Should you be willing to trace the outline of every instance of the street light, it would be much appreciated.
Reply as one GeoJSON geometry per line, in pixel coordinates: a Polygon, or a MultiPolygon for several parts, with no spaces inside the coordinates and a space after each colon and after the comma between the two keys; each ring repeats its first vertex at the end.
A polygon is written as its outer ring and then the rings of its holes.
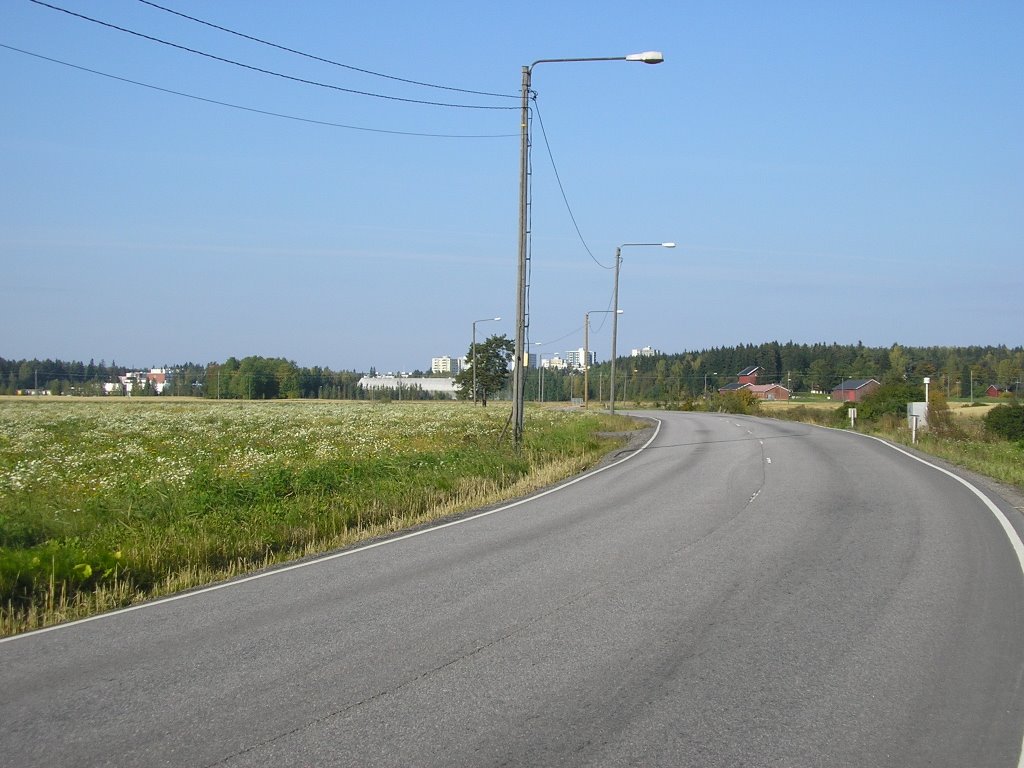
{"type": "Polygon", "coordinates": [[[613,323],[616,316],[624,311],[617,309],[612,310],[604,310],[585,312],[584,333],[584,359],[583,363],[584,373],[584,389],[583,393],[584,409],[588,408],[589,376],[590,355],[589,348],[589,316],[593,313],[608,313],[613,314],[613,323]]]}
{"type": "MultiPolygon", "coordinates": [[[[706,398],[707,392],[707,384],[708,372],[705,372],[704,377],[704,395],[706,398]]],[[[719,372],[712,372],[712,376],[713,375],[717,376],[719,372]]]]}
{"type": "Polygon", "coordinates": [[[476,325],[478,322],[493,321],[500,321],[502,317],[495,317],[476,320],[472,322],[472,359],[471,363],[473,375],[472,387],[473,389],[473,403],[476,404],[477,400],[476,371],[476,325]]]}
{"type": "Polygon", "coordinates": [[[522,68],[521,107],[521,128],[518,265],[517,275],[516,327],[513,374],[513,436],[517,444],[521,442],[523,430],[525,381],[523,356],[524,352],[526,329],[528,187],[530,139],[529,132],[529,95],[533,68],[539,63],[558,63],[612,61],[637,61],[649,64],[663,63],[664,56],[655,50],[623,56],[586,58],[542,59],[522,68]]]}
{"type": "Polygon", "coordinates": [[[539,385],[538,402],[543,403],[544,401],[544,359],[547,354],[553,356],[558,353],[540,353],[538,356],[539,380],[539,385]]]}
{"type": "MultiPolygon", "coordinates": [[[[621,251],[623,247],[644,247],[648,246],[670,248],[676,248],[674,241],[664,243],[626,243],[617,247],[615,258],[613,311],[618,310],[618,297],[619,275],[621,260],[621,251]]],[[[611,359],[610,413],[615,414],[615,375],[617,332],[617,312],[613,316],[611,359]]]]}

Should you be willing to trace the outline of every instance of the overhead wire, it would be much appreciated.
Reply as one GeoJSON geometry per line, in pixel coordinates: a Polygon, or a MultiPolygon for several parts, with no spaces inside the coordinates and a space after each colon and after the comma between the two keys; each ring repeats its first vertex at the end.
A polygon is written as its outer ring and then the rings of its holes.
{"type": "MultiPolygon", "coordinates": [[[[532,119],[535,112],[539,123],[550,163],[564,203],[567,211],[580,241],[586,251],[595,264],[603,269],[614,269],[614,264],[610,266],[604,264],[595,257],[582,234],[573,211],[560,176],[546,131],[535,91],[530,91],[529,98],[533,105],[528,117],[532,124],[532,119]]],[[[581,331],[584,326],[580,326],[575,329],[552,341],[543,343],[546,345],[554,343],[569,337],[581,331]]],[[[600,332],[606,323],[608,312],[604,312],[601,320],[594,332],[600,332]]],[[[530,164],[528,171],[532,190],[532,151],[527,152],[530,164]]],[[[528,249],[532,250],[532,226],[528,224],[528,249]]],[[[527,258],[528,271],[527,284],[529,286],[529,275],[532,271],[532,259],[527,258]]],[[[613,296],[609,296],[608,305],[609,309],[613,304],[613,296]]],[[[529,290],[527,290],[527,318],[529,314],[528,309],[529,303],[529,290]]],[[[532,221],[532,205],[528,214],[532,221]]],[[[532,130],[528,130],[526,135],[533,136],[532,130]]],[[[532,200],[532,191],[528,196],[532,200]]],[[[527,334],[529,325],[527,321],[527,334]]]]}
{"type": "Polygon", "coordinates": [[[185,98],[262,115],[323,126],[366,132],[417,137],[468,139],[493,138],[513,138],[519,134],[447,134],[405,131],[357,126],[292,115],[240,105],[183,92],[107,73],[5,44],[0,42],[0,47],[29,56],[118,81],[185,98]]]}
{"type": "Polygon", "coordinates": [[[349,88],[286,74],[231,59],[173,42],[88,16],[41,0],[30,0],[32,3],[112,29],[173,48],[245,69],[291,81],[341,92],[392,101],[440,107],[475,110],[513,110],[519,107],[513,106],[476,105],[433,101],[402,97],[349,88]]]}
{"type": "MultiPolygon", "coordinates": [[[[264,74],[300,83],[358,95],[402,102],[451,108],[489,110],[512,110],[516,106],[471,105],[407,98],[353,89],[294,76],[252,65],[179,44],[95,18],[40,0],[29,0],[35,4],[115,30],[190,53],[264,74]]],[[[104,77],[174,95],[263,115],[338,128],[388,134],[445,138],[507,138],[515,134],[477,135],[439,134],[369,128],[301,117],[219,101],[114,75],[20,49],[0,43],[1,47],[104,77]]],[[[211,28],[300,56],[350,70],[403,83],[481,96],[500,98],[518,98],[507,94],[471,90],[406,79],[353,66],[284,46],[194,17],[147,0],[137,0],[142,4],[211,28]]],[[[580,229],[560,176],[534,91],[531,96],[540,126],[548,156],[565,206],[581,244],[595,264],[604,269],[612,269],[615,265],[605,265],[595,257],[580,229]]],[[[604,317],[598,329],[604,325],[604,317]]]]}
{"type": "Polygon", "coordinates": [[[317,61],[364,74],[418,86],[482,96],[517,99],[518,95],[473,90],[418,81],[386,74],[335,61],[327,58],[301,51],[237,31],[184,13],[158,4],[149,0],[137,0],[142,4],[211,28],[280,50],[317,61]]]}
{"type": "Polygon", "coordinates": [[[544,125],[538,102],[534,93],[533,101],[541,131],[556,180],[564,203],[579,239],[588,254],[595,264],[604,269],[612,269],[615,265],[607,266],[595,257],[582,234],[570,204],[558,171],[544,125]]]}

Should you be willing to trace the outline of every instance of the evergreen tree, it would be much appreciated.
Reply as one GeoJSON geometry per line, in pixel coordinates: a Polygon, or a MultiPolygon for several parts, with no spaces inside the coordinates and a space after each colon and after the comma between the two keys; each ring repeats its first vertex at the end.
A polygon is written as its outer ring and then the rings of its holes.
{"type": "Polygon", "coordinates": [[[470,363],[468,367],[455,376],[455,382],[459,390],[459,399],[469,399],[474,397],[473,387],[475,382],[476,387],[475,398],[480,400],[485,407],[489,394],[502,391],[510,375],[509,367],[514,357],[514,343],[503,334],[489,336],[483,343],[471,344],[466,357],[470,363]]]}

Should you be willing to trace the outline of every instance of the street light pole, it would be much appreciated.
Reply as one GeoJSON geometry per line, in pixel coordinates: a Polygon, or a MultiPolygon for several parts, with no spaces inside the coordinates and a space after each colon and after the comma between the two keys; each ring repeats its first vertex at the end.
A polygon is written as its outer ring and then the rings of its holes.
{"type": "Polygon", "coordinates": [[[513,410],[512,414],[514,442],[521,443],[523,430],[525,381],[523,360],[526,334],[527,254],[528,195],[529,141],[529,97],[533,68],[541,63],[595,62],[600,61],[637,61],[649,64],[659,64],[665,59],[660,52],[649,51],[624,56],[584,58],[542,59],[522,67],[521,94],[520,192],[519,197],[519,232],[516,309],[516,331],[514,347],[513,386],[513,410]]]}
{"type": "Polygon", "coordinates": [[[675,242],[667,242],[665,243],[625,243],[617,247],[616,251],[614,272],[613,313],[611,358],[610,411],[611,415],[615,413],[615,372],[616,358],[618,302],[619,275],[621,260],[621,251],[623,247],[652,246],[656,247],[675,248],[675,242]]]}
{"type": "Polygon", "coordinates": [[[476,325],[478,322],[493,321],[501,321],[500,317],[487,318],[476,320],[472,322],[472,347],[471,362],[473,377],[472,383],[473,393],[473,402],[476,406],[477,398],[476,371],[476,325]]]}
{"type": "Polygon", "coordinates": [[[584,409],[588,409],[589,381],[589,323],[589,312],[585,313],[584,334],[584,357],[583,361],[584,373],[583,402],[584,409]]]}
{"type": "MultiPolygon", "coordinates": [[[[709,372],[705,371],[704,378],[704,395],[706,398],[707,392],[707,383],[708,373],[709,372]]],[[[718,372],[712,372],[712,375],[718,375],[718,372]]]]}
{"type": "Polygon", "coordinates": [[[538,401],[543,404],[544,400],[544,356],[551,353],[541,353],[538,357],[539,379],[539,390],[538,401]]]}
{"type": "Polygon", "coordinates": [[[593,313],[609,313],[613,314],[613,320],[623,311],[616,308],[613,310],[604,310],[585,312],[584,333],[584,359],[583,363],[584,373],[584,389],[583,393],[584,409],[588,408],[589,388],[589,368],[590,362],[589,339],[589,315],[593,313]]]}

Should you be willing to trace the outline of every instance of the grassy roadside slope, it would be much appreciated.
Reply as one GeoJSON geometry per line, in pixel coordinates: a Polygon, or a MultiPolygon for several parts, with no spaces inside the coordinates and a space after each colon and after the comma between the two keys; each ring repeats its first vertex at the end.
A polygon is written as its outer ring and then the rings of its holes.
{"type": "MultiPolygon", "coordinates": [[[[987,434],[982,419],[997,403],[974,404],[954,402],[949,404],[950,428],[941,432],[920,430],[914,443],[914,436],[905,418],[888,417],[868,426],[858,424],[856,429],[881,437],[941,459],[995,481],[1005,486],[1004,490],[1014,496],[1014,505],[1020,507],[1024,494],[1024,446],[987,434]]],[[[791,402],[762,403],[762,415],[849,428],[849,423],[832,419],[839,406],[834,403],[797,403],[791,402]]]]}

